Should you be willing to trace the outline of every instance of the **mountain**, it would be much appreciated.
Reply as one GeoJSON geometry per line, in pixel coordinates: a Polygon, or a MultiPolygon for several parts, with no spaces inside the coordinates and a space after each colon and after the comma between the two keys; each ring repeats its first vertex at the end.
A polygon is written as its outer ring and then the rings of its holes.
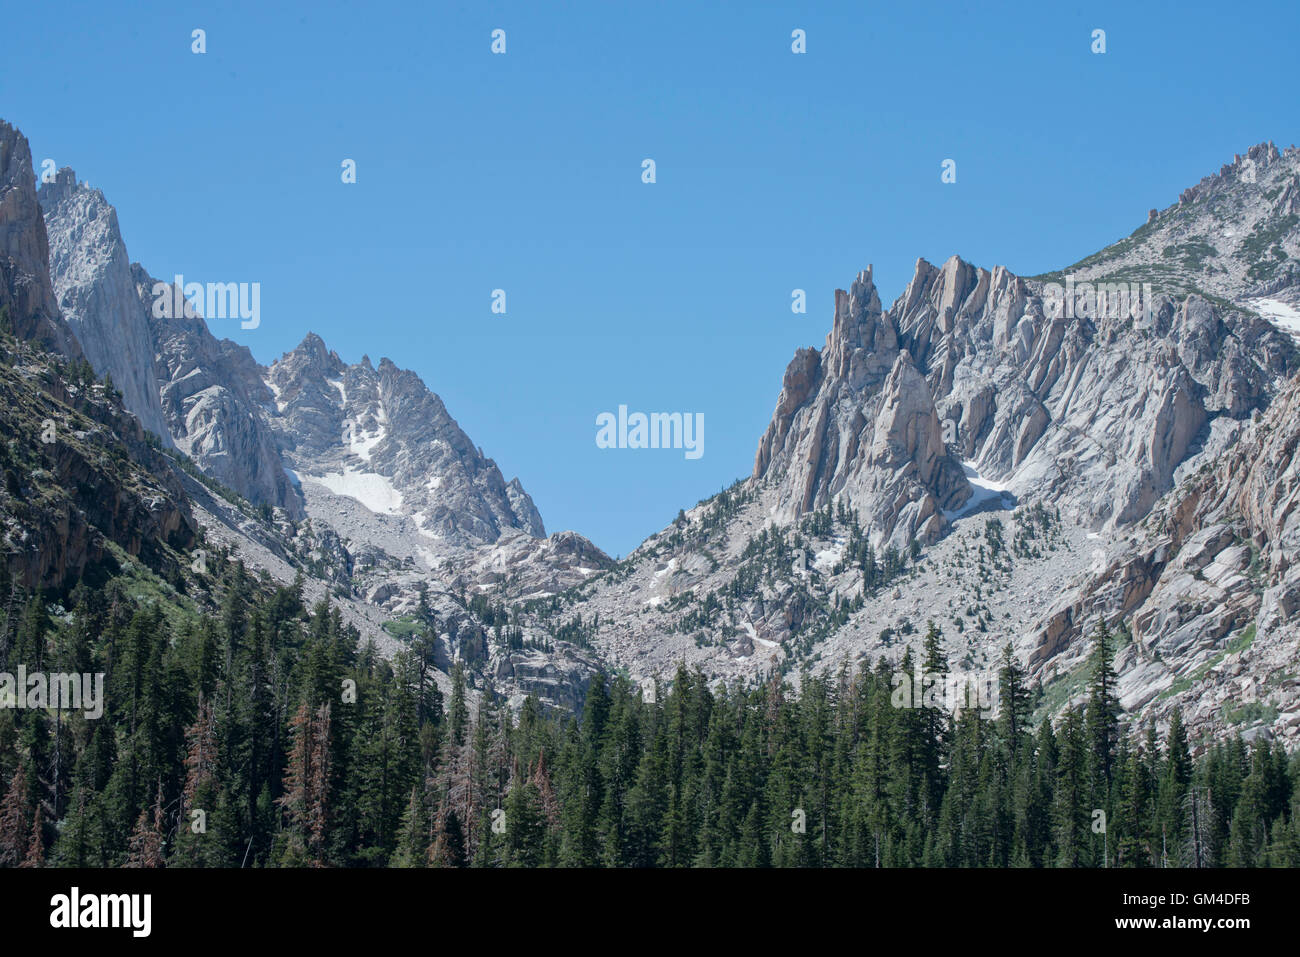
{"type": "Polygon", "coordinates": [[[308,514],[304,492],[336,521],[352,521],[356,540],[413,556],[433,546],[467,547],[494,542],[511,531],[545,538],[541,515],[517,478],[507,481],[455,423],[440,400],[413,374],[384,359],[376,371],[367,359],[348,367],[315,335],[265,369],[245,346],[212,335],[198,307],[161,282],[129,260],[114,207],[65,168],[38,192],[53,253],[48,265],[61,308],[98,374],[109,374],[143,424],[190,457],[208,474],[252,502],[281,508],[294,520],[308,514]],[[403,528],[395,539],[385,517],[398,517],[403,528]]]}
{"type": "Polygon", "coordinates": [[[283,582],[305,573],[311,589],[334,596],[359,631],[390,648],[435,615],[434,660],[445,671],[460,665],[518,705],[530,693],[554,706],[576,708],[599,671],[625,668],[633,680],[666,679],[682,663],[717,681],[751,681],[899,661],[933,623],[951,660],[967,672],[987,668],[1007,645],[1042,689],[1039,710],[1054,714],[1078,696],[1097,623],[1119,634],[1119,691],[1134,721],[1166,724],[1177,705],[1197,733],[1220,734],[1248,717],[1256,735],[1292,736],[1291,669],[1300,591],[1289,563],[1291,471],[1300,325],[1300,151],[1259,144],[1149,217],[1129,236],[1064,271],[1029,277],[952,258],[937,266],[919,259],[908,285],[886,309],[869,266],[833,297],[829,332],[820,348],[799,349],[788,366],[748,477],[692,508],[617,564],[574,531],[551,536],[519,479],[507,480],[418,377],[387,359],[346,363],[314,333],[266,367],[244,346],[213,336],[198,310],[154,309],[156,282],[140,265],[129,266],[113,208],[66,169],[42,190],[54,281],[48,294],[40,288],[40,237],[20,188],[12,201],[28,218],[10,247],[24,252],[27,313],[27,338],[80,335],[96,371],[108,371],[142,422],[155,421],[191,466],[182,479],[203,532],[283,582]],[[1212,706],[1204,683],[1221,690],[1225,664],[1271,675],[1270,704],[1240,712],[1226,690],[1212,706]]]}
{"type": "Polygon", "coordinates": [[[0,517],[4,566],[12,593],[19,589],[65,591],[77,583],[102,581],[133,559],[161,574],[175,573],[200,535],[178,474],[159,443],[124,406],[122,393],[98,380],[60,310],[50,276],[50,250],[26,139],[0,120],[0,371],[0,517]]]}
{"type": "MultiPolygon", "coordinates": [[[[502,598],[539,600],[563,591],[614,564],[596,546],[572,531],[547,537],[540,513],[518,478],[508,480],[459,427],[442,402],[416,375],[386,359],[347,365],[315,335],[265,368],[245,346],[213,335],[197,304],[129,259],[115,208],[66,168],[37,193],[25,141],[13,130],[9,214],[0,227],[10,239],[15,315],[22,337],[81,359],[79,335],[94,374],[108,377],[142,427],[130,426],[144,442],[177,449],[179,466],[165,467],[186,510],[188,527],[283,583],[298,581],[306,596],[330,598],[360,635],[391,655],[421,608],[438,617],[439,631],[432,644],[437,665],[448,672],[457,661],[518,705],[530,693],[553,706],[576,708],[599,664],[581,642],[555,641],[546,632],[506,633],[502,598]]],[[[65,563],[51,543],[49,561],[65,563]]]]}
{"type": "Polygon", "coordinates": [[[545,529],[537,509],[516,478],[507,484],[495,463],[484,456],[450,416],[440,398],[428,390],[416,375],[383,358],[375,369],[368,358],[348,366],[315,335],[310,333],[297,348],[276,360],[263,376],[274,397],[276,431],[287,464],[294,470],[310,498],[322,491],[355,499],[376,515],[405,516],[419,539],[459,546],[494,542],[510,529],[545,538],[545,529]]]}

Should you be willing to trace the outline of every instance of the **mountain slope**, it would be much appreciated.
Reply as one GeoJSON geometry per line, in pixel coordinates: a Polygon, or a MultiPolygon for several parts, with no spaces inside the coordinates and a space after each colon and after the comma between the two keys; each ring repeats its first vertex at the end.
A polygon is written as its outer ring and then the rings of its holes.
{"type": "Polygon", "coordinates": [[[1293,378],[1266,413],[1255,417],[1232,448],[1182,482],[1081,587],[1052,609],[1031,658],[1045,662],[1059,656],[1061,668],[1077,652],[1069,642],[1082,626],[1097,619],[1129,621],[1133,641],[1119,657],[1120,691],[1126,708],[1166,718],[1174,706],[1182,706],[1190,729],[1212,731],[1235,727],[1252,737],[1281,738],[1291,745],[1300,742],[1300,681],[1295,677],[1300,639],[1300,464],[1300,378],[1293,378]]]}
{"type": "Polygon", "coordinates": [[[1178,201],[1162,210],[1150,210],[1147,221],[1127,237],[1064,270],[1041,279],[1073,274],[1080,281],[1100,279],[1147,281],[1171,296],[1196,292],[1230,301],[1293,291],[1300,285],[1300,149],[1293,147],[1280,151],[1270,142],[1255,145],[1180,194],[1178,201]]]}

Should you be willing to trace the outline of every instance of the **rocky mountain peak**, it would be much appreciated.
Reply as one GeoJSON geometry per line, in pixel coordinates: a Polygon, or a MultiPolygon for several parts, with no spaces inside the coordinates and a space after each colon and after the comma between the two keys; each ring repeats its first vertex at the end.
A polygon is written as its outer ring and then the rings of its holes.
{"type": "Polygon", "coordinates": [[[100,192],[78,183],[74,171],[66,166],[57,172],[54,182],[43,184],[38,192],[50,244],[50,271],[61,312],[75,333],[88,360],[99,375],[108,374],[122,394],[125,405],[150,430],[172,445],[160,402],[160,377],[156,368],[149,314],[150,300],[143,300],[137,291],[126,246],[121,235],[117,213],[100,192]]]}
{"type": "Polygon", "coordinates": [[[74,169],[65,166],[56,170],[55,179],[51,182],[45,182],[40,185],[38,192],[43,207],[48,207],[49,202],[56,202],[64,200],[77,190],[78,182],[74,169]]]}
{"type": "Polygon", "coordinates": [[[401,517],[409,523],[410,551],[430,550],[437,543],[456,546],[496,542],[509,529],[544,538],[545,530],[535,505],[516,479],[508,487],[496,464],[484,455],[451,417],[440,397],[429,390],[414,371],[402,369],[385,356],[374,368],[368,359],[348,366],[316,336],[310,334],[296,349],[277,360],[266,373],[266,381],[276,396],[278,441],[310,498],[317,494],[321,509],[330,507],[320,490],[357,500],[374,514],[401,517]]]}
{"type": "Polygon", "coordinates": [[[827,338],[824,352],[827,374],[835,377],[859,379],[869,372],[860,362],[856,368],[853,364],[854,355],[860,356],[890,352],[897,348],[897,339],[891,326],[883,320],[881,302],[873,280],[873,268],[869,266],[859,273],[847,292],[837,289],[835,293],[832,329],[827,338]]]}
{"type": "Polygon", "coordinates": [[[1218,190],[1242,184],[1256,184],[1259,173],[1284,158],[1272,141],[1252,145],[1244,154],[1234,154],[1232,162],[1224,164],[1217,173],[1206,176],[1197,184],[1184,190],[1179,196],[1179,205],[1189,204],[1218,190]]]}
{"type": "Polygon", "coordinates": [[[322,338],[314,332],[308,332],[300,343],[281,360],[304,372],[309,371],[315,374],[323,374],[336,375],[341,373],[345,365],[339,356],[328,348],[322,338]]]}
{"type": "Polygon", "coordinates": [[[959,462],[948,453],[929,386],[907,350],[900,349],[898,331],[890,316],[883,312],[870,267],[859,274],[848,291],[836,290],[832,328],[823,350],[800,349],[787,369],[773,419],[759,443],[753,477],[777,486],[776,516],[787,521],[841,498],[864,515],[869,532],[878,540],[936,539],[946,528],[943,509],[957,507],[971,494],[959,462]]]}
{"type": "Polygon", "coordinates": [[[61,315],[51,279],[49,241],[38,198],[30,148],[27,138],[5,121],[0,120],[0,307],[6,308],[12,328],[18,336],[70,357],[81,357],[80,346],[61,315]]]}

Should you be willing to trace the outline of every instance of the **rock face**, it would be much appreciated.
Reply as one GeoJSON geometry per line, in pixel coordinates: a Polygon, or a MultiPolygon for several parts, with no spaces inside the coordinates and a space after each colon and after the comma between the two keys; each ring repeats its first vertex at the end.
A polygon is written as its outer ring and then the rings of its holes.
{"type": "Polygon", "coordinates": [[[1097,618],[1128,623],[1133,640],[1118,657],[1121,699],[1126,708],[1163,721],[1175,705],[1182,708],[1192,731],[1215,733],[1251,717],[1263,733],[1300,744],[1300,723],[1293,720],[1300,688],[1293,676],[1300,633],[1300,478],[1300,377],[1292,378],[1267,411],[1243,427],[1238,441],[1215,462],[1190,476],[1160,504],[1105,566],[1051,611],[1030,664],[1046,663],[1068,651],[1097,618]]]}
{"type": "Polygon", "coordinates": [[[283,507],[293,519],[305,515],[302,497],[285,469],[269,418],[274,414],[273,395],[262,380],[262,369],[246,347],[226,339],[218,340],[210,333],[201,315],[174,314],[177,297],[163,295],[161,315],[153,314],[155,280],[137,264],[131,268],[136,301],[146,310],[158,374],[161,380],[160,405],[166,428],[177,448],[186,453],[203,471],[253,502],[283,507]]]}
{"type": "Polygon", "coordinates": [[[942,429],[928,385],[906,350],[900,349],[895,326],[884,314],[869,269],[860,274],[847,293],[837,290],[833,328],[822,351],[800,350],[787,369],[773,420],[760,440],[752,478],[778,486],[777,517],[787,521],[834,501],[845,501],[863,514],[868,531],[877,539],[905,546],[912,537],[929,544],[948,527],[941,511],[960,507],[971,494],[960,464],[944,446],[942,429]]]}
{"type": "Polygon", "coordinates": [[[99,191],[78,183],[72,168],[58,170],[55,182],[41,185],[39,196],[50,244],[50,270],[62,315],[74,331],[86,357],[99,375],[109,374],[125,403],[145,427],[171,445],[171,436],[162,412],[147,306],[140,299],[132,276],[129,257],[119,229],[116,211],[99,191]]]}
{"type": "Polygon", "coordinates": [[[516,478],[508,486],[495,463],[484,456],[450,416],[440,398],[427,389],[416,375],[383,358],[376,369],[366,357],[354,365],[347,365],[314,334],[270,366],[264,378],[274,395],[275,427],[286,461],[303,482],[312,482],[358,500],[375,513],[407,516],[428,540],[453,545],[474,545],[494,542],[507,531],[520,530],[537,537],[546,536],[539,513],[516,478]]]}
{"type": "Polygon", "coordinates": [[[6,309],[11,327],[18,336],[70,357],[81,357],[80,347],[61,316],[50,277],[48,238],[38,199],[29,144],[24,135],[0,119],[0,308],[6,309]]]}
{"type": "Polygon", "coordinates": [[[1136,635],[1148,637],[1157,648],[1175,627],[1196,616],[1173,616],[1166,592],[1178,590],[1180,573],[1191,575],[1201,587],[1193,587],[1202,612],[1242,611],[1231,616],[1240,625],[1253,620],[1262,636],[1294,623],[1300,608],[1300,462],[1295,455],[1300,442],[1300,377],[1293,378],[1266,413],[1245,428],[1239,441],[1212,467],[1189,479],[1162,507],[1151,524],[1170,557],[1146,602],[1136,611],[1136,635]]]}
{"type": "Polygon", "coordinates": [[[1296,350],[1290,338],[1250,311],[1231,309],[1192,295],[1179,302],[1151,293],[1151,317],[1078,315],[1055,302],[1042,283],[1030,283],[1001,267],[983,271],[953,256],[939,269],[921,259],[904,294],[883,313],[868,269],[846,293],[837,291],[834,325],[823,351],[801,350],[790,365],[772,422],[759,443],[753,476],[781,487],[778,515],[787,520],[842,498],[862,512],[873,533],[884,539],[932,542],[947,529],[944,511],[958,508],[970,493],[959,461],[1019,496],[1047,497],[1088,524],[1113,527],[1135,522],[1172,486],[1177,469],[1194,453],[1222,448],[1233,425],[1269,403],[1277,378],[1297,368],[1296,350]]]}
{"type": "Polygon", "coordinates": [[[1194,294],[1179,302],[1151,292],[1149,316],[1101,316],[1056,306],[1042,283],[1030,283],[1002,268],[982,271],[954,257],[940,269],[918,260],[914,278],[887,316],[897,325],[899,339],[924,370],[957,451],[982,475],[1006,483],[1015,495],[1048,499],[1089,525],[1113,527],[1138,521],[1173,484],[1175,472],[1191,455],[1221,448],[1236,422],[1268,404],[1279,377],[1298,367],[1292,339],[1249,311],[1216,305],[1194,294]]]}

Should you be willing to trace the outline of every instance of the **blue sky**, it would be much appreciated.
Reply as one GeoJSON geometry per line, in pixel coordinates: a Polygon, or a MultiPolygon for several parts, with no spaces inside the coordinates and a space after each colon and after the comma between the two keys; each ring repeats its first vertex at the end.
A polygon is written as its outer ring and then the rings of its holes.
{"type": "Polygon", "coordinates": [[[1297,142],[1295,50],[1300,4],[1276,3],[1027,3],[550,3],[313,3],[293,12],[252,4],[132,3],[129,14],[99,3],[10,6],[0,76],[0,115],[28,134],[35,158],[72,166],[115,204],[130,254],[158,277],[261,283],[261,327],[244,332],[235,320],[213,321],[214,332],[245,343],[267,364],[314,330],[347,361],[386,356],[418,373],[508,478],[519,475],[552,532],[573,527],[613,554],[624,554],[686,507],[748,472],[795,348],[823,344],[835,291],[871,262],[886,305],[903,290],[918,256],[937,263],[954,254],[1028,275],[1067,265],[1132,231],[1147,214],[1258,141],[1297,142]],[[705,452],[597,449],[595,417],[622,404],[636,410],[704,413],[705,452]],[[792,289],[807,290],[808,313],[791,313],[792,289]],[[191,54],[192,29],[206,30],[207,54],[191,54]],[[343,159],[357,161],[357,184],[340,182],[343,159]],[[506,55],[490,53],[495,28],[506,30],[506,55]],[[791,53],[793,29],[806,30],[807,53],[791,53]],[[641,182],[642,159],[655,159],[657,183],[641,182]],[[941,183],[943,160],[957,161],[957,183],[941,183]],[[490,312],[495,288],[506,290],[506,315],[490,312]],[[1090,52],[1095,28],[1106,30],[1106,54],[1090,52]]]}

